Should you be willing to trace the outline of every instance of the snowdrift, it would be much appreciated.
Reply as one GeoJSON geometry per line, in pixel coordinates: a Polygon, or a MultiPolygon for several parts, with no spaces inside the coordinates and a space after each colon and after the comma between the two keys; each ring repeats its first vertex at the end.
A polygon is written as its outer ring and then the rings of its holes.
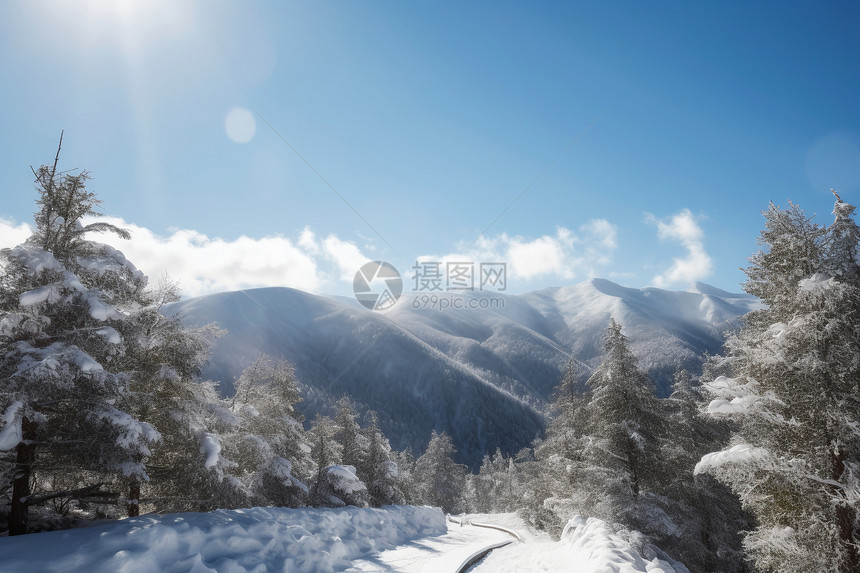
{"type": "Polygon", "coordinates": [[[261,508],[139,517],[81,529],[50,532],[0,539],[0,572],[62,572],[77,571],[113,573],[235,573],[271,571],[329,572],[348,568],[351,560],[376,553],[419,538],[441,535],[447,531],[444,515],[439,509],[427,507],[395,506],[379,509],[344,508],[336,509],[307,509],[261,508]]]}
{"type": "Polygon", "coordinates": [[[494,551],[476,568],[476,573],[519,573],[525,571],[553,571],[575,573],[690,573],[684,565],[670,558],[657,548],[645,542],[640,533],[624,531],[616,533],[602,520],[577,516],[568,522],[559,541],[534,537],[525,543],[516,543],[494,551]]]}
{"type": "Polygon", "coordinates": [[[560,543],[566,544],[576,553],[583,557],[587,556],[588,563],[594,565],[594,571],[615,571],[627,573],[640,572],[689,573],[688,569],[681,564],[672,560],[656,548],[648,544],[635,543],[636,536],[635,532],[630,535],[631,540],[627,540],[619,534],[613,533],[606,523],[596,518],[585,518],[578,516],[569,521],[562,534],[560,543]],[[634,545],[641,545],[638,549],[634,545]]]}

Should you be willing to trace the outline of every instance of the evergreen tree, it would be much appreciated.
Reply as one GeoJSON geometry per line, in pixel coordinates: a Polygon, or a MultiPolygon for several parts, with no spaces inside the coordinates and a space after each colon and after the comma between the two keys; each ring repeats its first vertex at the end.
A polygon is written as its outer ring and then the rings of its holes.
{"type": "Polygon", "coordinates": [[[335,431],[334,438],[340,446],[343,464],[361,468],[364,458],[368,455],[367,449],[368,445],[356,420],[356,414],[348,396],[344,396],[336,403],[335,431]]]}
{"type": "Polygon", "coordinates": [[[10,534],[25,533],[31,478],[48,458],[80,468],[147,481],[146,461],[160,436],[154,426],[121,409],[131,376],[121,368],[122,356],[133,351],[137,341],[122,337],[129,314],[147,302],[146,278],[120,252],[105,245],[88,241],[85,236],[93,232],[113,232],[128,239],[128,232],[102,222],[83,226],[82,217],[96,215],[97,198],[86,190],[87,173],[58,173],[59,148],[53,165],[40,167],[35,173],[40,205],[34,235],[17,247],[0,251],[0,403],[4,425],[0,433],[0,450],[15,450],[17,468],[12,486],[10,534]]]}
{"type": "Polygon", "coordinates": [[[543,442],[539,439],[534,442],[534,456],[517,455],[516,465],[525,485],[520,492],[518,513],[528,523],[535,528],[546,531],[557,538],[562,532],[564,526],[572,516],[583,513],[578,505],[571,503],[574,498],[578,496],[572,474],[574,470],[573,464],[555,454],[546,455],[543,449],[543,442]]]}
{"type": "Polygon", "coordinates": [[[218,394],[216,383],[196,380],[190,385],[179,385],[174,382],[166,387],[181,390],[174,393],[165,391],[165,387],[157,383],[154,403],[163,405],[164,410],[156,418],[162,433],[162,438],[149,460],[148,469],[153,478],[142,484],[142,503],[148,503],[161,512],[206,511],[222,508],[248,507],[249,500],[245,486],[230,474],[236,463],[225,456],[225,442],[234,432],[238,422],[218,394]]]}
{"type": "Polygon", "coordinates": [[[125,391],[118,402],[122,409],[135,417],[156,427],[163,437],[152,449],[148,462],[150,480],[142,481],[134,475],[122,480],[127,488],[127,509],[129,517],[138,515],[141,495],[162,506],[164,500],[155,499],[154,483],[168,481],[158,486],[159,495],[177,498],[192,495],[187,483],[179,484],[177,478],[194,465],[198,471],[205,470],[203,455],[189,457],[188,452],[200,449],[203,423],[197,414],[200,400],[210,399],[201,388],[199,380],[200,369],[208,358],[212,340],[221,333],[212,327],[193,329],[186,327],[178,315],[166,316],[162,313],[163,305],[179,300],[178,286],[164,280],[155,288],[139,293],[136,306],[125,310],[126,318],[117,325],[117,334],[128,343],[122,355],[114,357],[113,366],[127,375],[125,391]],[[171,453],[170,448],[179,449],[171,453]]]}
{"type": "Polygon", "coordinates": [[[581,459],[581,449],[580,438],[585,431],[587,420],[585,414],[585,407],[591,399],[590,387],[582,385],[578,364],[574,359],[570,359],[565,368],[564,374],[561,381],[555,390],[553,403],[550,408],[552,418],[547,428],[546,437],[540,449],[542,457],[555,456],[560,460],[574,461],[581,459]]]}
{"type": "Polygon", "coordinates": [[[745,270],[748,278],[744,286],[745,291],[758,297],[768,306],[746,317],[747,333],[755,317],[763,316],[764,322],[790,311],[800,281],[817,273],[822,270],[821,238],[825,230],[811,221],[797,205],[790,203],[789,209],[782,209],[772,203],[764,214],[766,224],[757,242],[764,248],[750,257],[751,266],[745,270]]]}
{"type": "Polygon", "coordinates": [[[837,278],[842,282],[849,284],[860,284],[860,229],[854,219],[855,206],[845,203],[834,190],[833,192],[837,199],[834,206],[834,221],[827,230],[822,247],[824,254],[824,268],[828,275],[837,278]]]}
{"type": "Polygon", "coordinates": [[[25,532],[28,504],[38,500],[84,500],[97,496],[100,484],[124,488],[128,515],[138,515],[143,492],[156,507],[164,507],[166,498],[209,496],[197,484],[217,485],[219,476],[211,470],[204,446],[214,439],[205,428],[217,396],[196,378],[208,355],[211,338],[216,334],[213,328],[187,329],[179,317],[162,315],[162,305],[179,299],[176,287],[166,282],[151,289],[145,276],[117,250],[87,239],[92,232],[112,232],[127,239],[128,232],[105,223],[83,224],[84,217],[97,216],[98,199],[86,189],[88,173],[58,173],[59,148],[53,164],[34,170],[39,197],[35,232],[24,244],[0,252],[0,409],[4,410],[0,449],[15,450],[10,527],[10,534],[25,532]],[[72,491],[49,491],[57,484],[78,482],[72,491]],[[31,483],[43,490],[30,495],[31,483]]]}
{"type": "Polygon", "coordinates": [[[424,454],[415,463],[415,482],[421,504],[422,503],[439,507],[446,513],[457,513],[463,510],[463,499],[467,470],[465,466],[455,463],[453,459],[456,450],[449,435],[444,432],[437,434],[434,429],[424,454]]]}
{"type": "Polygon", "coordinates": [[[226,456],[236,464],[228,472],[237,478],[253,504],[297,507],[306,504],[308,488],[299,477],[312,473],[312,461],[305,451],[309,450],[301,423],[301,417],[293,406],[301,399],[293,368],[289,363],[263,355],[244,370],[236,382],[230,410],[237,421],[226,442],[226,456]]]}
{"type": "Polygon", "coordinates": [[[409,447],[400,452],[392,451],[392,459],[395,463],[397,468],[397,474],[394,480],[395,485],[402,494],[403,498],[402,503],[414,505],[421,503],[417,491],[415,468],[416,461],[409,447]]]}
{"type": "Polygon", "coordinates": [[[489,512],[493,504],[492,495],[492,490],[493,484],[491,475],[492,469],[491,460],[489,454],[484,454],[481,465],[477,474],[469,474],[467,478],[469,482],[468,487],[470,494],[470,503],[466,510],[472,512],[489,512]]]}
{"type": "Polygon", "coordinates": [[[608,327],[604,341],[605,358],[587,382],[593,393],[586,407],[586,433],[581,440],[586,466],[580,474],[601,494],[588,514],[631,525],[636,525],[637,503],[643,490],[650,488],[659,490],[662,467],[659,436],[663,427],[663,421],[653,384],[638,368],[637,360],[630,350],[626,338],[621,332],[621,326],[613,319],[608,327]]]}
{"type": "Polygon", "coordinates": [[[332,489],[328,479],[328,472],[329,468],[340,463],[342,453],[339,445],[334,437],[337,431],[337,426],[331,418],[317,414],[312,424],[309,434],[311,445],[311,454],[314,465],[314,474],[309,493],[310,504],[316,506],[336,507],[345,505],[344,501],[336,496],[332,489]]]}
{"type": "Polygon", "coordinates": [[[760,240],[763,250],[752,257],[745,290],[762,298],[768,306],[745,317],[744,329],[727,343],[733,359],[733,377],[719,377],[708,385],[713,397],[707,409],[714,415],[730,417],[738,426],[731,448],[703,457],[696,471],[708,471],[731,486],[759,523],[745,538],[744,545],[753,562],[762,570],[795,571],[857,571],[860,567],[857,545],[860,460],[860,288],[856,279],[858,271],[858,229],[852,218],[854,208],[837,198],[834,223],[827,229],[814,224],[794,205],[785,211],[772,206],[765,214],[766,226],[760,240]]]}
{"type": "Polygon", "coordinates": [[[567,519],[579,511],[577,501],[583,493],[579,486],[577,470],[584,470],[588,463],[584,456],[582,438],[587,432],[587,412],[586,407],[591,395],[587,386],[583,386],[578,375],[578,364],[572,359],[566,364],[564,376],[554,392],[554,400],[550,407],[552,416],[547,429],[545,439],[535,444],[536,463],[529,465],[526,469],[532,491],[526,492],[522,512],[526,521],[539,528],[547,530],[554,534],[560,534],[567,519]]]}
{"type": "MultiPolygon", "coordinates": [[[[662,442],[662,456],[667,469],[662,478],[663,483],[652,500],[672,521],[673,527],[651,533],[652,541],[693,570],[731,573],[744,571],[743,552],[739,531],[751,527],[751,522],[730,490],[710,476],[703,475],[695,476],[691,470],[703,454],[727,444],[730,433],[730,424],[702,415],[704,399],[701,382],[684,369],[675,374],[672,394],[665,402],[667,432],[662,442]]],[[[725,362],[721,357],[708,357],[705,366],[706,375],[713,379],[712,372],[725,362]]]]}
{"type": "Polygon", "coordinates": [[[493,456],[485,455],[477,475],[470,476],[472,484],[471,488],[473,497],[472,503],[474,511],[483,512],[506,512],[516,508],[518,501],[516,493],[516,469],[512,458],[507,458],[498,447],[493,456]]]}
{"type": "Polygon", "coordinates": [[[382,433],[378,425],[378,418],[376,412],[369,412],[370,422],[366,428],[361,431],[361,436],[367,444],[367,451],[358,468],[358,476],[367,485],[370,498],[370,504],[375,507],[403,503],[404,495],[400,487],[398,466],[387,438],[382,433]]]}
{"type": "Polygon", "coordinates": [[[587,381],[588,392],[578,391],[573,365],[569,366],[557,390],[553,409],[555,416],[548,427],[546,440],[535,445],[538,464],[530,469],[533,491],[526,494],[523,516],[532,524],[556,534],[576,514],[592,516],[649,533],[649,525],[661,521],[650,518],[663,511],[655,506],[652,493],[659,492],[666,467],[661,454],[664,426],[662,409],[651,382],[640,370],[618,323],[612,319],[606,332],[604,344],[604,360],[587,381]],[[649,496],[642,496],[649,489],[649,496]]]}

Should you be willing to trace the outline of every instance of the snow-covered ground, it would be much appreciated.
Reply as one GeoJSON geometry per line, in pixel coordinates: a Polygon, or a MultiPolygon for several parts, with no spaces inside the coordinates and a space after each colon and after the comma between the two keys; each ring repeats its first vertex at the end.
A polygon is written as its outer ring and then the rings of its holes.
{"type": "Polygon", "coordinates": [[[75,572],[98,573],[170,573],[321,572],[342,571],[350,567],[353,560],[378,553],[415,540],[446,533],[445,517],[440,510],[427,507],[402,506],[379,509],[304,509],[260,508],[138,517],[81,529],[40,533],[0,539],[0,570],[4,573],[64,573],[75,572]]]}
{"type": "MultiPolygon", "coordinates": [[[[471,571],[477,573],[559,572],[582,573],[689,573],[686,567],[665,557],[659,558],[655,549],[644,544],[642,553],[622,536],[612,532],[605,522],[596,519],[576,517],[569,522],[558,542],[547,537],[533,534],[524,537],[524,543],[515,543],[495,550],[471,571]]],[[[499,523],[509,528],[516,527],[516,516],[506,515],[499,516],[480,516],[481,523],[499,523]]],[[[479,516],[474,516],[473,521],[478,523],[479,516]]]]}
{"type": "Polygon", "coordinates": [[[470,570],[476,573],[551,571],[585,573],[689,573],[681,564],[674,564],[646,544],[636,544],[636,534],[617,535],[601,520],[578,518],[572,519],[559,542],[530,529],[514,514],[462,515],[447,521],[440,510],[427,507],[398,506],[379,509],[304,509],[260,508],[138,517],[84,528],[0,539],[0,572],[62,573],[76,571],[91,573],[200,573],[382,571],[417,573],[456,572],[470,558],[488,547],[510,543],[495,550],[470,570]],[[515,533],[484,527],[479,525],[495,525],[515,533]],[[641,553],[634,545],[642,545],[641,553]]]}

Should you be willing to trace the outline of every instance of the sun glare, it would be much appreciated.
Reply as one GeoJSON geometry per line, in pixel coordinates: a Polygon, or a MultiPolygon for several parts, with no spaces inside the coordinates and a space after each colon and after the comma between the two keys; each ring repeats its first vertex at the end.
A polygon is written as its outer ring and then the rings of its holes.
{"type": "Polygon", "coordinates": [[[190,22],[187,5],[166,0],[84,0],[77,2],[62,0],[54,0],[40,5],[60,20],[66,22],[73,22],[78,27],[88,29],[94,33],[103,32],[117,35],[124,39],[146,31],[149,37],[154,30],[158,33],[173,33],[186,27],[190,22]]]}
{"type": "Polygon", "coordinates": [[[170,4],[159,0],[86,0],[81,4],[90,15],[102,17],[111,17],[119,19],[128,19],[133,17],[140,18],[147,17],[148,14],[153,14],[161,12],[170,4]]]}

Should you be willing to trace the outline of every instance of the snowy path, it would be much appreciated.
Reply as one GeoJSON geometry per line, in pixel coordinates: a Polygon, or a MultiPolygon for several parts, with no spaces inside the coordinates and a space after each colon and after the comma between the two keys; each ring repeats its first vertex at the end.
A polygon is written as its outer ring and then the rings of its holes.
{"type": "Polygon", "coordinates": [[[607,564],[590,562],[589,556],[570,546],[562,546],[556,542],[548,540],[519,544],[515,547],[506,547],[495,550],[469,573],[495,573],[525,571],[534,572],[565,572],[590,573],[598,571],[606,571],[607,564]]]}
{"type": "Polygon", "coordinates": [[[503,531],[467,525],[449,521],[447,533],[440,536],[422,539],[378,554],[370,558],[354,561],[348,572],[376,572],[381,571],[407,573],[456,573],[462,564],[481,551],[491,546],[513,541],[511,535],[503,531]]]}

